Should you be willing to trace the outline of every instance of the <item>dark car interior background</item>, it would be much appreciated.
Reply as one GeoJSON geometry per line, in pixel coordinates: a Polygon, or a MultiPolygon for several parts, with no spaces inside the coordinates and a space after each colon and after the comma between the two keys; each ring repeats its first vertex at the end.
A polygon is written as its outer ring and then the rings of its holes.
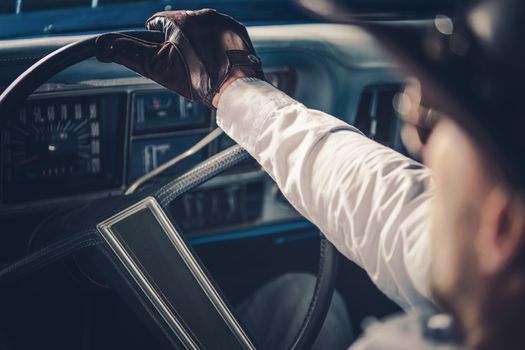
{"type": "MultiPolygon", "coordinates": [[[[99,198],[123,193],[133,181],[189,148],[216,127],[214,112],[185,99],[118,65],[103,65],[90,58],[58,74],[35,91],[24,105],[10,113],[6,127],[1,130],[0,221],[0,265],[8,264],[32,251],[42,239],[39,229],[52,218],[99,198]]],[[[1,0],[0,12],[0,90],[4,88],[33,63],[55,49],[98,33],[128,29],[140,29],[148,15],[161,10],[211,7],[240,19],[247,26],[269,82],[307,106],[324,111],[356,126],[368,136],[389,147],[405,153],[400,137],[400,123],[392,101],[402,89],[407,77],[388,58],[369,34],[357,26],[314,22],[287,1],[233,1],[202,2],[106,0],[1,0]]],[[[183,232],[232,305],[238,304],[258,287],[285,273],[305,271],[317,273],[318,231],[289,205],[274,183],[254,161],[247,161],[179,198],[171,207],[172,213],[183,232]]],[[[155,348],[156,341],[129,307],[112,291],[87,273],[75,258],[69,258],[0,291],[0,336],[15,349],[132,349],[155,348]]],[[[361,269],[346,259],[341,259],[337,287],[347,304],[355,334],[359,334],[369,317],[380,317],[398,310],[371,282],[361,269]]],[[[174,176],[234,143],[224,135],[201,151],[167,171],[163,176],[174,176]]],[[[392,19],[418,25],[427,22],[425,18],[397,19],[394,15],[392,19]]]]}

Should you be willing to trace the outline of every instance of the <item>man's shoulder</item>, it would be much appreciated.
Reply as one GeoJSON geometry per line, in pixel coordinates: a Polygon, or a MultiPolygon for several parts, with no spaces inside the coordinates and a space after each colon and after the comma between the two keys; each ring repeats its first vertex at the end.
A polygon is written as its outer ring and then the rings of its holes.
{"type": "Polygon", "coordinates": [[[425,310],[414,310],[406,314],[399,314],[385,318],[384,320],[378,321],[367,327],[361,338],[358,339],[350,349],[355,350],[459,350],[464,349],[460,343],[458,335],[455,329],[453,320],[449,315],[429,312],[425,310]]]}

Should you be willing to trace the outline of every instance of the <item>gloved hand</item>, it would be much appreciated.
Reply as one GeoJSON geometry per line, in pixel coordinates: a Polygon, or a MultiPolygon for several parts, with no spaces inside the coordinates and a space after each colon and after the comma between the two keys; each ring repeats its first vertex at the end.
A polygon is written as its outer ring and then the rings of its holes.
{"type": "Polygon", "coordinates": [[[157,13],[146,22],[146,29],[164,31],[166,40],[163,44],[147,42],[121,34],[104,34],[96,39],[96,56],[100,61],[119,63],[191,100],[200,102],[211,108],[214,97],[225,82],[234,75],[264,78],[260,60],[256,54],[245,27],[234,19],[210,9],[196,11],[173,11],[157,13]]]}

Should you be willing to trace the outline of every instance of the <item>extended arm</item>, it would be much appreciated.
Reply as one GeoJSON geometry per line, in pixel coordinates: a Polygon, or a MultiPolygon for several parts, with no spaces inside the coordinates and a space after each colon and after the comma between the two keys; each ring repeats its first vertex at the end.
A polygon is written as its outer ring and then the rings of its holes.
{"type": "Polygon", "coordinates": [[[309,109],[268,84],[253,78],[238,79],[224,91],[218,104],[217,121],[227,134],[246,149],[263,167],[276,182],[284,195],[298,211],[317,226],[336,246],[344,255],[364,268],[381,290],[404,308],[424,302],[429,296],[426,280],[430,258],[428,216],[432,192],[426,188],[431,185],[430,171],[418,163],[365,137],[355,128],[335,118],[318,111],[309,109]]]}

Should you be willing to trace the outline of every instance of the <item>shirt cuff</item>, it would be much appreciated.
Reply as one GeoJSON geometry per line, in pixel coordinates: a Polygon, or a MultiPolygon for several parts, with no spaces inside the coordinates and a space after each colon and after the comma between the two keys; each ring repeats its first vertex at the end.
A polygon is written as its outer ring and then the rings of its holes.
{"type": "Polygon", "coordinates": [[[299,103],[267,82],[254,78],[240,78],[230,84],[222,94],[218,105],[216,118],[217,124],[224,132],[240,145],[253,155],[261,128],[265,121],[283,107],[299,103]]]}

